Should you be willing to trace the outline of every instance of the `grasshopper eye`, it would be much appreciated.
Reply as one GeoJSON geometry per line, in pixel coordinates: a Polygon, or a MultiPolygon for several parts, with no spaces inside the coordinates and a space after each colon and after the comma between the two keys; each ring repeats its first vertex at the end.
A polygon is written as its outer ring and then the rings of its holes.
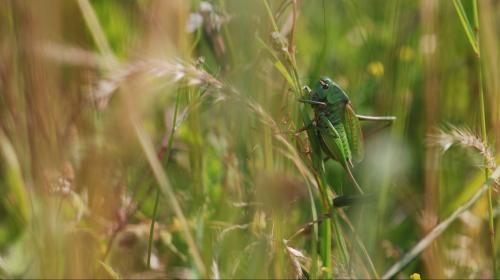
{"type": "Polygon", "coordinates": [[[320,85],[321,85],[324,90],[327,90],[329,87],[328,83],[321,79],[322,80],[319,80],[320,85]]]}

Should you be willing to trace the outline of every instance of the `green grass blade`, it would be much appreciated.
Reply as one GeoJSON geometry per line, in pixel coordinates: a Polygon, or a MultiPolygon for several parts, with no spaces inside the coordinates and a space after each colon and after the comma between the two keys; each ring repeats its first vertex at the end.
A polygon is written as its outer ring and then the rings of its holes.
{"type": "Polygon", "coordinates": [[[267,0],[263,0],[264,5],[266,9],[266,11],[272,24],[273,28],[275,32],[279,32],[279,30],[275,20],[272,12],[268,2],[267,0]]]}
{"type": "Polygon", "coordinates": [[[339,222],[339,217],[336,212],[336,211],[332,206],[331,214],[332,212],[333,227],[335,238],[336,243],[340,250],[340,253],[341,259],[344,264],[348,264],[350,258],[346,243],[345,241],[343,232],[339,222]]]}
{"type": "Polygon", "coordinates": [[[3,132],[0,129],[0,155],[3,163],[0,167],[3,165],[3,173],[5,177],[6,186],[0,185],[3,189],[3,196],[0,200],[3,201],[4,205],[7,209],[16,219],[21,224],[26,223],[29,217],[28,200],[18,159],[13,146],[3,132]]]}
{"type": "MultiPolygon", "coordinates": [[[[156,220],[157,210],[159,202],[160,195],[161,193],[160,188],[157,188],[156,193],[155,201],[150,229],[148,244],[147,261],[147,267],[150,268],[150,262],[152,250],[152,246],[154,231],[154,225],[156,220]]],[[[168,161],[172,147],[173,143],[173,139],[176,127],[177,117],[179,105],[180,96],[178,92],[176,99],[175,107],[174,112],[172,123],[172,128],[166,149],[166,153],[164,157],[168,161]]]]}
{"type": "Polygon", "coordinates": [[[291,86],[293,87],[294,85],[293,79],[292,78],[288,72],[285,67],[281,62],[282,61],[276,61],[274,64],[274,65],[276,68],[282,75],[290,85],[291,86]]]}
{"type": "Polygon", "coordinates": [[[478,56],[479,54],[479,50],[477,42],[477,39],[475,35],[472,27],[468,19],[464,8],[461,1],[459,0],[453,0],[453,3],[455,7],[457,14],[458,15],[463,27],[469,42],[471,45],[474,51],[478,56]]]}

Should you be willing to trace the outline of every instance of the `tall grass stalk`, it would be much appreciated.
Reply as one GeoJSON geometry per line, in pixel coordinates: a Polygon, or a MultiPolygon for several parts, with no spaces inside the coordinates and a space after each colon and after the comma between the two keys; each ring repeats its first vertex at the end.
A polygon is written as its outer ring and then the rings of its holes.
{"type": "MultiPolygon", "coordinates": [[[[179,93],[177,93],[174,112],[171,128],[171,132],[170,132],[166,148],[163,154],[160,147],[160,153],[158,153],[158,157],[161,162],[163,158],[166,158],[166,164],[168,164],[172,148],[174,135],[176,130],[178,110],[179,106],[179,93]]],[[[155,199],[149,235],[147,257],[147,267],[150,268],[150,263],[152,251],[152,246],[154,235],[154,228],[156,220],[158,206],[160,198],[161,192],[160,188],[156,189],[155,199]]]]}
{"type": "Polygon", "coordinates": [[[166,176],[158,159],[154,151],[152,143],[144,129],[136,119],[131,119],[136,134],[146,155],[146,156],[161,190],[166,196],[175,214],[179,220],[181,228],[183,232],[195,265],[201,276],[206,276],[207,271],[200,253],[189,227],[188,222],[177,199],[169,181],[166,176]]]}
{"type": "MultiPolygon", "coordinates": [[[[472,4],[474,27],[472,27],[468,19],[461,1],[459,0],[453,0],[454,5],[468,39],[477,57],[477,71],[479,87],[480,122],[483,143],[488,143],[488,138],[486,121],[485,100],[483,86],[482,63],[480,45],[480,34],[479,17],[477,0],[473,0],[472,4]]],[[[493,206],[492,191],[490,187],[487,192],[488,208],[488,216],[489,214],[488,222],[492,260],[492,271],[495,278],[497,276],[495,232],[495,225],[493,211],[493,206]]],[[[489,176],[489,172],[488,168],[484,168],[484,173],[486,180],[489,176]]]]}
{"type": "Polygon", "coordinates": [[[106,63],[105,63],[108,68],[115,66],[117,62],[106,37],[93,8],[89,1],[90,0],[78,0],[77,2],[83,15],[85,21],[97,46],[99,50],[102,54],[106,63]]]}
{"type": "MultiPolygon", "coordinates": [[[[480,107],[481,125],[482,137],[483,141],[487,146],[488,142],[488,138],[486,120],[485,101],[483,85],[482,64],[480,44],[480,31],[479,18],[478,5],[477,0],[472,1],[473,7],[474,25],[474,29],[476,32],[477,60],[479,89],[480,97],[480,107]]],[[[492,188],[493,187],[489,187],[487,192],[488,206],[488,216],[489,214],[488,222],[490,238],[491,249],[492,259],[492,267],[493,277],[496,278],[497,276],[496,246],[495,237],[495,225],[493,209],[492,188]]],[[[489,177],[489,168],[484,168],[485,179],[489,177]]]]}

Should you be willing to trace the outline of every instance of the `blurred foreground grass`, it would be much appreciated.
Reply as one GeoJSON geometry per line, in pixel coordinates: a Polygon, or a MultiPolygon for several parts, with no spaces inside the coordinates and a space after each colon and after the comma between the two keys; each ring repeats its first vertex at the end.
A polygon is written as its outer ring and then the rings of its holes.
{"type": "MultiPolygon", "coordinates": [[[[379,278],[434,227],[467,201],[485,181],[483,169],[496,168],[495,152],[500,146],[500,103],[498,58],[500,6],[499,1],[363,1],[225,0],[203,1],[165,0],[123,1],[53,0],[31,1],[1,0],[0,13],[0,278],[165,278],[304,278],[379,278]],[[313,86],[321,75],[330,76],[347,91],[358,114],[395,115],[398,121],[381,131],[373,123],[365,126],[366,159],[353,170],[364,191],[375,195],[373,203],[329,212],[330,200],[337,195],[357,193],[337,162],[329,161],[319,165],[311,156],[306,133],[296,134],[312,111],[297,101],[304,85],[313,86]],[[429,137],[446,149],[429,144],[429,137]],[[156,208],[156,224],[150,231],[156,208]]],[[[488,229],[488,198],[484,195],[406,267],[397,271],[396,278],[407,278],[416,271],[424,278],[493,278],[492,260],[494,255],[488,229]]],[[[494,217],[499,210],[495,191],[491,203],[494,217]]]]}

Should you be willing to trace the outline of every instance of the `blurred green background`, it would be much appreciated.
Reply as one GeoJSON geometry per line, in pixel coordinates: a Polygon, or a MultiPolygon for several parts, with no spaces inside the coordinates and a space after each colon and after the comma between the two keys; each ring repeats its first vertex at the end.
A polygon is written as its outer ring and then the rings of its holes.
{"type": "MultiPolygon", "coordinates": [[[[435,226],[465,202],[485,182],[484,157],[493,157],[500,146],[500,103],[498,58],[500,6],[499,0],[461,1],[236,0],[193,1],[179,0],[79,0],[1,1],[0,13],[0,277],[9,278],[379,278],[435,226]],[[305,116],[313,117],[311,108],[298,102],[304,85],[314,87],[321,76],[330,76],[347,92],[358,114],[398,117],[392,125],[384,128],[378,123],[364,123],[365,159],[352,170],[366,193],[373,194],[370,203],[329,211],[332,197],[357,193],[340,165],[333,161],[315,162],[306,132],[299,133],[305,116]],[[459,129],[466,132],[463,141],[444,152],[435,139],[459,129]],[[490,149],[477,151],[483,139],[490,149]]],[[[496,191],[490,206],[485,195],[394,277],[405,278],[416,272],[424,278],[493,278],[494,255],[488,229],[488,206],[498,213],[496,191]]]]}

